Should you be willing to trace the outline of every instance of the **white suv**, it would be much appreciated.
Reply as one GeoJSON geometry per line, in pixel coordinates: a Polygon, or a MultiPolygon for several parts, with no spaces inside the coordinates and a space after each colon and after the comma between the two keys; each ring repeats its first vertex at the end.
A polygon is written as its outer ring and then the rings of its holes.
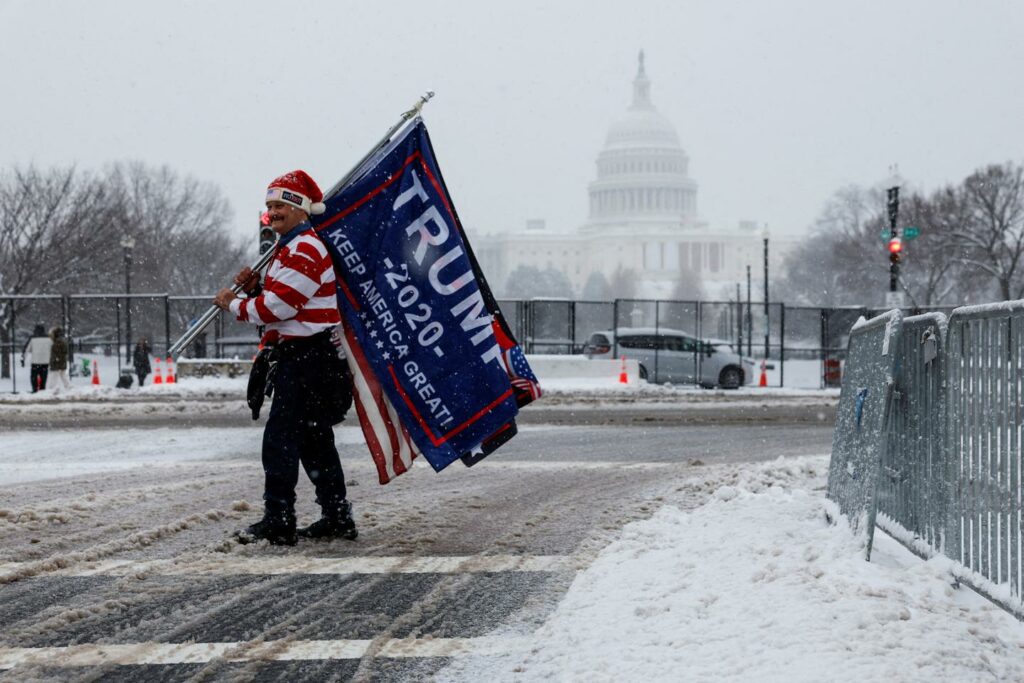
{"type": "Polygon", "coordinates": [[[682,331],[665,328],[619,328],[617,332],[601,331],[592,333],[584,350],[589,358],[614,358],[616,335],[618,339],[617,357],[636,359],[639,363],[640,378],[656,383],[685,383],[728,389],[735,389],[753,381],[753,362],[738,355],[726,344],[709,340],[700,340],[682,331]]]}

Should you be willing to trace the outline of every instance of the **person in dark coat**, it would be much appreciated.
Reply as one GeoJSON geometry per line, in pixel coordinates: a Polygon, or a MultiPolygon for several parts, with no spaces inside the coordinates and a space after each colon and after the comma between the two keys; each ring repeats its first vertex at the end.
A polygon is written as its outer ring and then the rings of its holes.
{"type": "Polygon", "coordinates": [[[140,338],[133,351],[133,366],[139,382],[139,387],[143,386],[145,378],[150,374],[152,370],[150,362],[150,357],[152,350],[146,337],[140,338]]]}
{"type": "Polygon", "coordinates": [[[60,326],[52,328],[50,335],[52,342],[49,364],[50,375],[49,379],[51,386],[57,390],[58,381],[65,390],[72,387],[68,371],[69,353],[69,345],[60,326]]]}

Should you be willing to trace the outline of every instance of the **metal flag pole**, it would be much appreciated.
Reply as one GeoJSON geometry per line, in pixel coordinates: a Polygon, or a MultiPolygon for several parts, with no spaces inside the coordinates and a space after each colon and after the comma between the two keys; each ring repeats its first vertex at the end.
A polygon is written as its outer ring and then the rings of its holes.
{"type": "MultiPolygon", "coordinates": [[[[402,114],[400,120],[389,129],[376,145],[352,167],[350,171],[325,194],[325,198],[330,198],[343,188],[361,168],[364,163],[389,142],[394,134],[411,120],[418,116],[423,107],[434,95],[434,91],[427,91],[415,104],[412,108],[402,114]]],[[[177,358],[187,346],[215,320],[221,310],[218,306],[212,305],[175,343],[168,348],[168,355],[177,358]]],[[[251,267],[252,272],[259,272],[269,263],[275,253],[275,249],[268,249],[251,267]]],[[[231,289],[233,293],[238,294],[241,290],[241,286],[233,285],[231,289]]]]}

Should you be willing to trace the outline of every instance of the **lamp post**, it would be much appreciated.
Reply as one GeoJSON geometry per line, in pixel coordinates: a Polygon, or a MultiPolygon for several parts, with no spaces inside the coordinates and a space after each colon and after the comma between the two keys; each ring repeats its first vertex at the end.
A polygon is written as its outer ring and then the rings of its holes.
{"type": "Polygon", "coordinates": [[[122,239],[120,244],[123,248],[125,271],[126,314],[126,358],[130,357],[131,351],[132,332],[131,325],[131,306],[130,308],[132,251],[135,245],[135,239],[129,235],[125,235],[122,239]]]}

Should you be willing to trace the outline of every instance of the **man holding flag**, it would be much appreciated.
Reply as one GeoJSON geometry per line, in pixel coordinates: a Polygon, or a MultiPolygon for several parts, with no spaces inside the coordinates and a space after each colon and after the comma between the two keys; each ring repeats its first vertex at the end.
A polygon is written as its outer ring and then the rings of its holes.
{"type": "Polygon", "coordinates": [[[341,322],[336,296],[336,278],[331,256],[309,222],[309,216],[324,213],[323,195],[314,180],[300,169],[279,177],[269,185],[266,197],[270,225],[280,238],[262,284],[250,268],[243,269],[234,280],[248,295],[240,299],[229,289],[222,289],[213,300],[217,306],[234,314],[240,321],[267,326],[260,346],[271,347],[273,401],[263,437],[262,460],[265,473],[264,518],[236,534],[241,544],[265,539],[272,544],[295,545],[298,536],[356,538],[357,533],[346,496],[344,476],[335,444],[332,425],[340,421],[351,400],[351,378],[331,335],[341,322]],[[300,461],[314,486],[323,517],[308,527],[297,530],[294,503],[300,461]]]}

